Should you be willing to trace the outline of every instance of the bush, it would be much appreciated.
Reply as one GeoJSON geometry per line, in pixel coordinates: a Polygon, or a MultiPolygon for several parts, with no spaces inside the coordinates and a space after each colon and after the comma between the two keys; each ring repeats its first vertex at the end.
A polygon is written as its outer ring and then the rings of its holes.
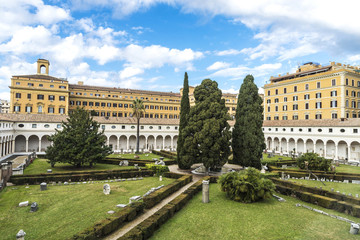
{"type": "Polygon", "coordinates": [[[247,168],[249,169],[239,172],[231,172],[220,177],[219,182],[221,186],[221,190],[225,192],[230,199],[241,202],[249,203],[272,197],[272,194],[275,189],[275,187],[271,180],[264,178],[257,169],[253,168],[247,168]]]}
{"type": "Polygon", "coordinates": [[[146,164],[146,168],[150,170],[153,170],[156,174],[157,176],[164,175],[162,174],[169,171],[169,168],[166,166],[153,164],[146,164]]]}
{"type": "Polygon", "coordinates": [[[306,153],[301,156],[297,158],[297,164],[299,168],[304,169],[306,168],[305,162],[309,163],[308,164],[308,169],[311,170],[316,170],[327,171],[329,170],[331,165],[331,161],[330,159],[326,159],[322,157],[315,153],[306,153]]]}

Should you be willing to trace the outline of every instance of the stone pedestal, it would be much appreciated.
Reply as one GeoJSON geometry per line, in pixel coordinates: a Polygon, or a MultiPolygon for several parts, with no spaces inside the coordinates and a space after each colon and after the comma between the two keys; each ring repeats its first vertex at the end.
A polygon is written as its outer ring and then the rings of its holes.
{"type": "Polygon", "coordinates": [[[47,183],[44,182],[40,184],[40,190],[42,191],[47,190],[47,183]]]}
{"type": "Polygon", "coordinates": [[[210,181],[203,180],[202,183],[202,202],[205,203],[209,203],[209,185],[210,181]]]}
{"type": "Polygon", "coordinates": [[[354,234],[358,234],[359,230],[359,225],[354,223],[351,223],[350,233],[356,235],[354,234]]]}

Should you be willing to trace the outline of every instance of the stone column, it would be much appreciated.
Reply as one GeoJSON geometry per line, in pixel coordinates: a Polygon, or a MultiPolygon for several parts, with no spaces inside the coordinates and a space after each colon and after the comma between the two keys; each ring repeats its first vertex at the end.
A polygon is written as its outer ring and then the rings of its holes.
{"type": "Polygon", "coordinates": [[[286,143],[286,150],[288,154],[290,154],[289,151],[289,141],[287,138],[286,143]]]}
{"type": "Polygon", "coordinates": [[[335,157],[333,158],[338,159],[339,159],[338,156],[338,145],[339,144],[335,143],[335,157]]]}
{"type": "Polygon", "coordinates": [[[117,142],[118,144],[118,149],[120,152],[120,137],[121,137],[120,135],[117,142]]]}
{"type": "Polygon", "coordinates": [[[352,146],[348,145],[348,150],[347,148],[348,152],[348,160],[350,160],[351,156],[351,147],[352,146]]]}
{"type": "Polygon", "coordinates": [[[162,149],[165,149],[165,137],[163,137],[163,142],[162,149]]]}
{"type": "Polygon", "coordinates": [[[0,143],[0,156],[1,158],[3,153],[2,146],[3,148],[3,143],[0,143]]]}
{"type": "Polygon", "coordinates": [[[325,144],[324,142],[324,150],[323,148],[324,154],[325,159],[326,158],[327,152],[326,142],[325,144]]]}
{"type": "Polygon", "coordinates": [[[41,138],[39,138],[39,145],[38,152],[41,152],[41,138]]]}
{"type": "Polygon", "coordinates": [[[203,180],[202,183],[202,202],[205,203],[209,203],[209,185],[210,181],[203,180]]]}
{"type": "Polygon", "coordinates": [[[129,145],[130,137],[128,137],[127,140],[127,145],[126,150],[129,150],[129,145]]]}
{"type": "Polygon", "coordinates": [[[314,141],[314,151],[312,152],[316,153],[316,141],[314,141]]]}
{"type": "Polygon", "coordinates": [[[25,151],[28,152],[28,139],[26,139],[26,144],[25,151]]]}
{"type": "Polygon", "coordinates": [[[171,139],[171,151],[173,148],[174,143],[173,145],[174,137],[174,135],[171,139]]]}

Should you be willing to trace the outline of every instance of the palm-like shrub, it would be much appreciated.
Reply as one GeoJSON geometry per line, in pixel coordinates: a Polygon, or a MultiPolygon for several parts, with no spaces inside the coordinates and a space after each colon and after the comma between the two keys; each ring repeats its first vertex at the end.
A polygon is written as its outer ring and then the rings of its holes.
{"type": "Polygon", "coordinates": [[[219,182],[221,186],[221,190],[225,192],[230,199],[241,202],[248,203],[255,202],[264,199],[272,198],[272,194],[275,189],[275,187],[272,181],[263,177],[257,169],[253,168],[247,168],[249,169],[239,172],[231,172],[220,177],[219,182]]]}
{"type": "Polygon", "coordinates": [[[306,168],[306,166],[305,162],[309,163],[308,164],[308,169],[311,170],[315,170],[328,171],[331,165],[331,161],[330,159],[326,159],[322,157],[315,153],[306,153],[301,156],[297,158],[297,164],[299,168],[304,169],[306,168]]]}

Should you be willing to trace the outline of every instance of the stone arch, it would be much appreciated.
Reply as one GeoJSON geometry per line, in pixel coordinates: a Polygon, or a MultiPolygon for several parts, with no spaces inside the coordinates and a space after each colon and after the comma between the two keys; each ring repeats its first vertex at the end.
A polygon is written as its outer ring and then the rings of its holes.
{"type": "Polygon", "coordinates": [[[177,145],[178,137],[176,134],[173,138],[173,151],[176,151],[177,145]]]}
{"type": "Polygon", "coordinates": [[[163,149],[163,136],[159,135],[156,137],[156,144],[155,145],[156,149],[163,149]]]}
{"type": "Polygon", "coordinates": [[[305,144],[303,139],[299,138],[297,141],[297,149],[296,149],[298,153],[305,153],[305,147],[304,149],[305,144]]]}
{"type": "Polygon", "coordinates": [[[33,151],[38,152],[39,150],[39,137],[36,135],[31,135],[28,139],[28,152],[35,152],[33,151]]]}
{"type": "Polygon", "coordinates": [[[266,142],[267,146],[267,150],[272,150],[272,138],[270,137],[268,137],[266,142]]]}
{"type": "Polygon", "coordinates": [[[139,149],[141,150],[142,149],[146,149],[146,137],[144,135],[140,135],[142,136],[139,136],[139,149]]]}
{"type": "Polygon", "coordinates": [[[286,138],[281,138],[280,145],[280,152],[287,152],[287,142],[286,138]]]}
{"type": "Polygon", "coordinates": [[[47,148],[51,145],[51,143],[48,139],[49,135],[45,135],[41,137],[41,143],[40,150],[41,152],[45,152],[47,148]]]}
{"type": "Polygon", "coordinates": [[[324,143],[321,139],[318,139],[316,142],[315,146],[316,150],[315,148],[315,154],[316,152],[319,156],[323,157],[325,156],[325,152],[324,143]]]}
{"type": "Polygon", "coordinates": [[[314,143],[312,139],[307,139],[305,144],[306,146],[305,148],[306,152],[314,152],[314,143]]]}
{"type": "Polygon", "coordinates": [[[24,135],[19,135],[15,137],[15,152],[26,152],[26,139],[24,135]]]}
{"type": "Polygon", "coordinates": [[[280,149],[280,142],[278,138],[276,136],[274,139],[274,146],[273,146],[275,150],[275,151],[279,151],[280,149]]]}
{"type": "Polygon", "coordinates": [[[109,138],[109,145],[112,149],[113,150],[118,150],[118,143],[117,145],[118,140],[116,135],[111,135],[109,138]]]}
{"type": "Polygon", "coordinates": [[[155,148],[155,137],[153,135],[149,135],[151,136],[148,136],[147,141],[147,149],[151,150],[155,148]]]}
{"type": "Polygon", "coordinates": [[[336,146],[334,141],[332,140],[328,140],[326,143],[326,153],[325,157],[328,158],[334,159],[336,158],[335,154],[336,156],[336,146]]]}
{"type": "Polygon", "coordinates": [[[349,160],[360,160],[360,143],[358,141],[354,141],[350,143],[350,156],[349,160]]]}
{"type": "Polygon", "coordinates": [[[348,159],[348,144],[344,141],[339,141],[338,144],[338,154],[337,159],[348,159]]]}
{"type": "Polygon", "coordinates": [[[292,138],[291,137],[288,141],[288,148],[289,152],[293,151],[295,148],[295,153],[297,151],[296,147],[296,143],[294,139],[292,138]]]}
{"type": "Polygon", "coordinates": [[[170,149],[171,147],[171,136],[167,135],[166,137],[165,135],[165,144],[164,148],[166,149],[170,149]]]}
{"type": "Polygon", "coordinates": [[[135,135],[131,135],[129,138],[129,149],[133,149],[135,152],[136,148],[136,137],[135,135]]]}
{"type": "Polygon", "coordinates": [[[126,150],[127,148],[127,137],[125,135],[121,135],[119,139],[119,150],[126,150]]]}

